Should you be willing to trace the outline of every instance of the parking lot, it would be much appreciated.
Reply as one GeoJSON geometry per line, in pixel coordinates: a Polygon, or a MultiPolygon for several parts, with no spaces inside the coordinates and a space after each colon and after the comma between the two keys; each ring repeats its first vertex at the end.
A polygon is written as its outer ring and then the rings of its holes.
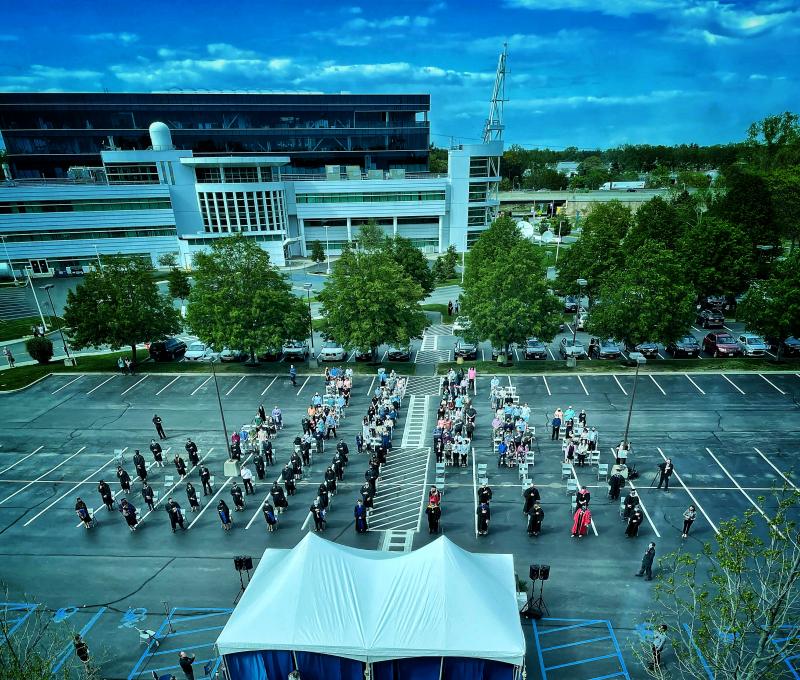
{"type": "MultiPolygon", "coordinates": [[[[231,557],[244,554],[258,558],[266,547],[293,547],[309,529],[308,509],[331,454],[327,451],[300,484],[276,533],[268,533],[259,507],[286,459],[311,396],[324,388],[321,376],[302,376],[294,388],[285,376],[219,375],[218,386],[229,431],[251,421],[259,404],[282,407],[286,427],[274,442],[276,462],[229,532],[222,532],[213,507],[220,497],[232,505],[222,466],[226,455],[214,381],[209,375],[72,375],[53,375],[23,391],[0,396],[0,519],[2,574],[13,603],[31,601],[53,613],[76,610],[63,622],[86,632],[86,640],[102,661],[106,678],[149,678],[150,670],[174,667],[178,648],[197,645],[199,660],[212,659],[211,644],[240,587],[231,557]],[[73,503],[80,494],[92,509],[100,506],[97,483],[105,478],[117,493],[115,450],[124,448],[125,466],[132,473],[131,454],[139,447],[149,463],[153,413],[161,415],[166,432],[166,468],[150,467],[149,484],[158,492],[157,505],[134,534],[128,531],[119,513],[97,510],[97,524],[91,531],[78,526],[73,503]],[[201,497],[201,512],[189,513],[184,484],[170,460],[190,435],[215,477],[213,497],[201,497]],[[159,651],[141,644],[135,628],[159,630],[174,608],[195,616],[221,609],[209,623],[185,621],[163,640],[159,651]],[[187,511],[186,530],[173,535],[161,503],[173,495],[187,511]]],[[[642,474],[635,483],[648,515],[637,539],[627,541],[617,505],[606,501],[606,486],[592,466],[575,469],[577,479],[591,490],[594,529],[584,541],[570,540],[571,505],[561,473],[561,452],[545,426],[555,406],[584,409],[600,433],[601,462],[611,462],[611,450],[623,433],[633,384],[632,373],[502,377],[533,410],[532,421],[538,430],[534,474],[546,514],[540,537],[526,536],[518,470],[497,467],[490,436],[489,376],[479,376],[477,391],[478,427],[474,440],[475,458],[468,467],[445,469],[442,532],[468,550],[514,553],[519,577],[526,577],[529,563],[551,564],[551,578],[543,585],[550,619],[574,619],[591,632],[584,641],[561,629],[568,624],[552,620],[524,626],[529,639],[528,675],[532,678],[596,677],[622,669],[632,677],[642,677],[629,652],[643,611],[649,607],[651,586],[633,577],[647,542],[655,539],[659,556],[678,547],[682,513],[690,502],[698,505],[698,519],[685,546],[693,550],[712,537],[723,520],[751,508],[768,518],[776,505],[770,490],[789,481],[797,460],[799,375],[792,373],[738,374],[680,373],[640,375],[631,427],[632,459],[642,474]],[[475,537],[475,469],[484,463],[494,495],[489,535],[475,537]],[[663,455],[672,457],[677,470],[669,493],[650,487],[654,472],[663,455]]],[[[375,501],[374,530],[363,536],[353,532],[352,508],[366,468],[366,458],[353,454],[328,519],[325,538],[368,549],[405,550],[431,541],[422,512],[424,491],[436,478],[428,446],[438,387],[437,378],[411,377],[395,442],[375,501]]],[[[376,379],[356,375],[351,405],[340,432],[351,447],[376,379]]],[[[138,481],[129,498],[142,511],[138,481]]],[[[196,469],[187,476],[200,489],[196,469]]],[[[437,346],[453,336],[437,336],[437,346]]]]}

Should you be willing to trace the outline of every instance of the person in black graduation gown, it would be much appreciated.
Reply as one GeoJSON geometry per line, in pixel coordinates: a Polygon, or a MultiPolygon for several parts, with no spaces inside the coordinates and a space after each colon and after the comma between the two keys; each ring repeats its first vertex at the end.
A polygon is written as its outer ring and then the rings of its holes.
{"type": "Polygon", "coordinates": [[[164,467],[163,456],[163,450],[160,444],[153,439],[151,440],[150,449],[152,454],[156,465],[160,467],[164,467]]]}
{"type": "Polygon", "coordinates": [[[186,486],[186,492],[191,511],[195,512],[200,509],[200,505],[195,488],[189,481],[186,486]]]}
{"type": "Polygon", "coordinates": [[[188,458],[192,466],[197,466],[199,463],[199,457],[198,448],[196,444],[189,438],[186,443],[185,446],[188,458]]]}
{"type": "Polygon", "coordinates": [[[101,480],[98,485],[98,492],[100,493],[102,501],[105,506],[108,510],[113,510],[114,501],[112,492],[109,485],[105,481],[101,480]]]}
{"type": "Polygon", "coordinates": [[[639,499],[636,490],[632,489],[629,494],[625,497],[624,504],[624,509],[623,516],[625,519],[629,519],[634,509],[638,507],[639,503],[639,499]]]}
{"type": "Polygon", "coordinates": [[[582,505],[588,506],[590,499],[591,494],[588,489],[584,485],[576,492],[576,505],[575,512],[582,505]]]}
{"type": "Polygon", "coordinates": [[[535,503],[540,502],[540,495],[538,490],[532,482],[531,482],[528,488],[523,492],[524,503],[523,514],[529,514],[535,503]]]}
{"type": "Polygon", "coordinates": [[[283,489],[275,480],[270,492],[274,505],[277,509],[279,514],[283,513],[289,506],[288,501],[283,489]]]}
{"type": "Polygon", "coordinates": [[[178,474],[181,478],[185,477],[187,472],[185,462],[179,454],[176,454],[173,461],[178,474]]]}
{"type": "Polygon", "coordinates": [[[244,495],[241,489],[235,481],[232,486],[230,491],[234,504],[236,511],[240,511],[244,510],[245,506],[245,502],[244,495]]]}
{"type": "Polygon", "coordinates": [[[321,506],[319,499],[311,505],[310,509],[315,525],[315,531],[319,532],[323,531],[325,527],[324,516],[324,510],[321,506]]]}
{"type": "Polygon", "coordinates": [[[144,482],[141,491],[142,496],[145,503],[150,511],[154,510],[154,492],[147,482],[144,482]]]}
{"type": "Polygon", "coordinates": [[[146,481],[147,477],[147,469],[146,462],[144,458],[138,449],[134,452],[133,461],[137,475],[142,481],[146,481]]]}
{"type": "Polygon", "coordinates": [[[181,508],[179,504],[174,499],[170,497],[165,506],[165,510],[168,514],[172,531],[174,534],[176,531],[176,527],[179,526],[185,530],[184,521],[181,508]]]}
{"type": "Polygon", "coordinates": [[[491,513],[490,512],[490,507],[488,502],[482,502],[478,505],[477,512],[477,518],[478,535],[487,535],[488,531],[491,513]]]}
{"type": "Polygon", "coordinates": [[[265,444],[264,449],[264,454],[265,460],[267,465],[273,465],[275,461],[274,462],[274,457],[272,445],[271,441],[268,440],[265,444]]]}
{"type": "Polygon", "coordinates": [[[227,505],[224,500],[220,499],[217,506],[217,512],[222,526],[225,531],[229,531],[232,526],[232,519],[230,511],[227,505]]]}
{"type": "Polygon", "coordinates": [[[643,519],[643,514],[638,505],[632,511],[628,520],[628,524],[625,532],[627,537],[634,537],[638,536],[638,531],[643,519]]]}
{"type": "Polygon", "coordinates": [[[91,527],[92,521],[91,516],[85,503],[80,497],[78,497],[75,504],[75,509],[76,513],[80,520],[84,525],[87,529],[91,527]]]}
{"type": "Polygon", "coordinates": [[[283,481],[287,496],[294,496],[296,489],[294,478],[294,472],[292,467],[288,464],[283,468],[282,475],[283,481]]]}
{"type": "Polygon", "coordinates": [[[427,516],[429,527],[429,534],[438,533],[439,529],[441,514],[441,507],[432,503],[429,503],[425,511],[427,516]]]}
{"type": "Polygon", "coordinates": [[[257,452],[253,458],[253,461],[257,476],[259,480],[263,480],[265,477],[265,464],[263,456],[257,452]]]}
{"type": "Polygon", "coordinates": [[[210,471],[207,466],[203,465],[200,468],[199,474],[203,488],[204,496],[214,493],[211,485],[211,475],[210,471]]]}
{"type": "Polygon", "coordinates": [[[329,466],[324,474],[324,478],[327,490],[331,495],[336,493],[337,484],[336,475],[332,467],[329,466]]]}
{"type": "Polygon", "coordinates": [[[529,536],[538,536],[540,532],[544,516],[544,511],[538,501],[536,501],[528,513],[528,524],[527,531],[529,536]]]}
{"type": "Polygon", "coordinates": [[[344,439],[341,439],[337,445],[336,449],[338,454],[341,456],[342,460],[345,465],[349,462],[349,448],[344,439]]]}
{"type": "Polygon", "coordinates": [[[354,509],[355,529],[357,533],[367,533],[367,510],[361,499],[359,499],[354,509]]]}
{"type": "Polygon", "coordinates": [[[122,466],[118,466],[116,475],[119,481],[120,486],[124,493],[129,493],[131,489],[131,480],[130,476],[127,471],[122,468],[122,466]]]}
{"type": "Polygon", "coordinates": [[[617,472],[617,473],[612,474],[609,480],[609,500],[614,501],[619,500],[621,490],[625,485],[625,480],[623,476],[617,472]]]}
{"type": "Polygon", "coordinates": [[[275,510],[272,504],[266,499],[262,507],[262,511],[264,515],[267,526],[269,532],[274,532],[277,528],[278,523],[275,510]]]}
{"type": "Polygon", "coordinates": [[[365,508],[369,509],[373,509],[373,496],[371,492],[370,486],[368,482],[365,482],[362,486],[360,492],[363,504],[365,508]]]}
{"type": "Polygon", "coordinates": [[[489,503],[492,498],[492,490],[488,485],[484,484],[479,487],[477,492],[478,498],[479,503],[489,503]]]}
{"type": "Polygon", "coordinates": [[[329,504],[330,496],[328,492],[326,484],[324,482],[319,485],[318,491],[318,500],[320,505],[323,510],[327,510],[329,504]]]}

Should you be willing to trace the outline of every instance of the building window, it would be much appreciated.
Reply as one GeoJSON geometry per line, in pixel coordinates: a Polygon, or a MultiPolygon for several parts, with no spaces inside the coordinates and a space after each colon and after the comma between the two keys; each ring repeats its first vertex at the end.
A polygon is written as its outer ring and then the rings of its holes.
{"type": "Polygon", "coordinates": [[[156,227],[124,228],[98,229],[89,229],[74,231],[47,231],[13,232],[3,234],[7,243],[19,243],[49,241],[76,240],[113,238],[144,238],[170,236],[175,237],[177,233],[175,226],[158,226],[156,227]]]}
{"type": "Polygon", "coordinates": [[[198,192],[198,198],[203,220],[205,231],[211,233],[258,232],[271,231],[284,231],[286,227],[285,207],[282,190],[274,191],[198,192]]]}
{"type": "Polygon", "coordinates": [[[155,163],[149,163],[145,164],[105,164],[107,178],[109,184],[160,184],[160,179],[158,173],[157,167],[155,163]]]}
{"type": "Polygon", "coordinates": [[[219,183],[222,181],[221,176],[221,171],[219,167],[195,167],[195,174],[197,183],[219,183]]]}
{"type": "Polygon", "coordinates": [[[170,197],[137,198],[109,199],[96,198],[80,200],[47,200],[0,202],[0,214],[56,212],[108,211],[125,210],[171,209],[170,197]]]}
{"type": "Polygon", "coordinates": [[[468,207],[467,226],[484,226],[488,224],[487,209],[486,207],[468,207]]]}
{"type": "Polygon", "coordinates": [[[392,192],[352,192],[309,194],[297,193],[296,202],[300,204],[361,203],[399,202],[408,201],[445,201],[445,190],[438,190],[434,191],[392,192]]]}
{"type": "Polygon", "coordinates": [[[237,167],[227,167],[223,168],[224,178],[225,183],[255,183],[259,182],[258,168],[254,167],[237,167]]]}

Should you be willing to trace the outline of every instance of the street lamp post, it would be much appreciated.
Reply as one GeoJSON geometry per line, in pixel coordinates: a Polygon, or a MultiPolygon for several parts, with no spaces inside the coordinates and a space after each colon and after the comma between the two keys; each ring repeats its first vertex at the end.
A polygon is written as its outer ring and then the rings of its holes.
{"type": "Polygon", "coordinates": [[[331,274],[330,257],[329,234],[329,225],[325,224],[323,226],[325,230],[326,236],[326,257],[327,263],[326,274],[329,275],[331,274]]]}
{"type": "Polygon", "coordinates": [[[313,323],[311,309],[310,294],[312,287],[312,283],[304,283],[303,286],[307,293],[307,297],[309,317],[309,324],[311,347],[312,353],[314,353],[313,323]]]}
{"type": "Polygon", "coordinates": [[[26,267],[24,271],[28,278],[28,282],[29,282],[40,317],[44,331],[47,332],[48,330],[47,325],[44,318],[41,307],[39,303],[38,297],[35,292],[35,288],[32,283],[30,269],[26,267]]]}
{"type": "Polygon", "coordinates": [[[215,363],[216,357],[212,356],[210,360],[211,367],[217,396],[220,415],[225,439],[226,449],[228,454],[228,458],[232,460],[229,437],[228,438],[227,430],[222,403],[215,370],[215,363]]]}
{"type": "Polygon", "coordinates": [[[586,279],[580,278],[575,281],[579,287],[579,294],[576,306],[575,320],[573,330],[573,347],[576,340],[577,327],[578,323],[578,316],[581,305],[581,301],[583,294],[583,289],[588,283],[586,279]]]}
{"type": "Polygon", "coordinates": [[[14,282],[17,283],[17,281],[12,262],[9,255],[6,242],[6,236],[0,236],[0,239],[2,239],[6,258],[8,261],[14,282]]]}
{"type": "MultiPolygon", "coordinates": [[[[70,365],[75,365],[76,363],[70,354],[67,342],[60,324],[59,325],[59,331],[61,338],[63,347],[70,365]]],[[[54,317],[58,318],[58,316],[53,303],[50,291],[54,286],[53,284],[47,284],[41,287],[46,293],[50,302],[54,317]]]]}
{"type": "Polygon", "coordinates": [[[636,352],[632,352],[628,355],[636,361],[636,367],[634,384],[630,399],[626,425],[623,441],[627,445],[629,444],[628,440],[629,430],[638,381],[639,370],[640,366],[646,363],[646,358],[640,353],[636,352]]]}

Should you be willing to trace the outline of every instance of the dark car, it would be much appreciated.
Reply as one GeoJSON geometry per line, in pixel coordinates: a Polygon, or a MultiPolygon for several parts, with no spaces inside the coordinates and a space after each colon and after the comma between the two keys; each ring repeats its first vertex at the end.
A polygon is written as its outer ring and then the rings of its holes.
{"type": "Polygon", "coordinates": [[[544,343],[536,337],[532,337],[527,339],[524,351],[524,355],[525,359],[547,359],[547,349],[544,343]]]}
{"type": "Polygon", "coordinates": [[[731,357],[739,355],[741,351],[737,342],[729,333],[725,332],[719,333],[710,333],[705,336],[703,340],[703,346],[704,350],[715,357],[731,357]]]}
{"type": "Polygon", "coordinates": [[[459,341],[456,345],[454,351],[455,356],[470,360],[474,360],[477,359],[477,355],[478,349],[476,344],[470,343],[463,341],[459,341]]]}
{"type": "Polygon", "coordinates": [[[391,361],[410,361],[412,352],[410,345],[402,345],[400,346],[390,346],[387,351],[387,359],[391,361]]]}
{"type": "Polygon", "coordinates": [[[648,358],[655,358],[659,356],[659,347],[657,343],[651,342],[643,342],[632,346],[628,345],[628,351],[638,352],[648,358]]]}
{"type": "Polygon", "coordinates": [[[376,354],[370,349],[358,349],[355,353],[354,359],[358,362],[371,362],[376,360],[376,354]]]}
{"type": "Polygon", "coordinates": [[[610,339],[600,340],[596,338],[593,338],[590,343],[589,350],[589,357],[597,359],[616,359],[621,357],[622,353],[617,343],[610,339]]]}
{"type": "Polygon", "coordinates": [[[268,348],[259,353],[257,357],[259,361],[272,362],[278,361],[281,357],[282,353],[280,348],[268,348]]]}
{"type": "Polygon", "coordinates": [[[575,313],[578,309],[578,301],[575,297],[567,296],[564,300],[564,313],[575,313]]]}
{"type": "Polygon", "coordinates": [[[149,348],[150,357],[155,361],[171,361],[179,358],[183,356],[187,349],[186,343],[176,338],[168,338],[165,340],[151,342],[149,348]]]}
{"type": "Polygon", "coordinates": [[[675,359],[679,356],[683,356],[691,358],[695,358],[699,356],[702,350],[700,345],[694,336],[690,335],[686,335],[674,342],[670,342],[666,347],[666,351],[675,359]]]}
{"type": "Polygon", "coordinates": [[[702,309],[697,315],[697,321],[703,329],[714,328],[722,328],[725,323],[725,317],[719,310],[713,309],[702,309]]]}
{"type": "Polygon", "coordinates": [[[800,340],[793,336],[791,336],[782,341],[781,341],[774,337],[767,337],[766,341],[771,352],[776,353],[780,352],[782,357],[796,357],[800,356],[800,340]]]}

